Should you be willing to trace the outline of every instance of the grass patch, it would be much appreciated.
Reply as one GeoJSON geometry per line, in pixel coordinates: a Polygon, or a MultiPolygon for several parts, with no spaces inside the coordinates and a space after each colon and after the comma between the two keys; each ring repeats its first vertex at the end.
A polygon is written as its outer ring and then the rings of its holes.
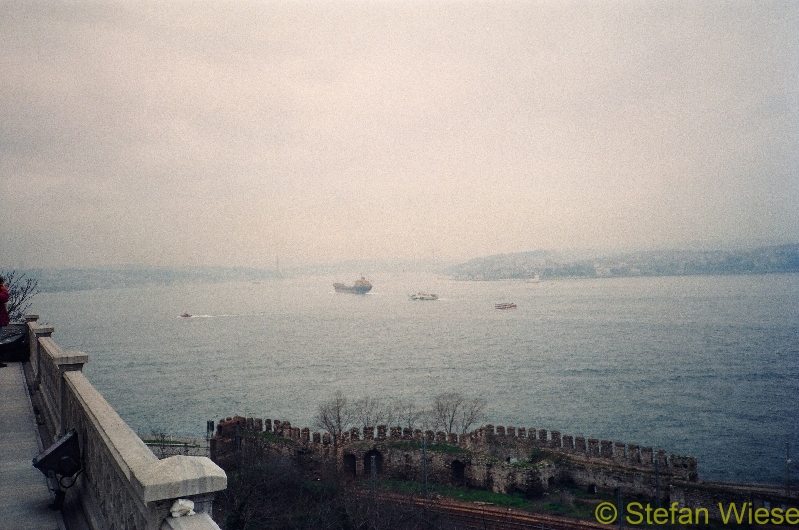
{"type": "MultiPolygon", "coordinates": [[[[490,491],[467,488],[461,488],[437,484],[430,484],[428,490],[430,495],[437,495],[466,502],[481,502],[501,506],[522,508],[532,505],[521,492],[509,495],[496,493],[490,491]]],[[[379,481],[379,488],[398,493],[424,495],[424,484],[412,481],[394,480],[379,481]]]]}
{"type": "MultiPolygon", "coordinates": [[[[426,446],[426,451],[456,455],[469,454],[470,452],[460,447],[447,444],[430,444],[426,446]]],[[[391,448],[409,451],[421,451],[422,447],[420,442],[396,441],[391,441],[387,445],[391,448]]]]}

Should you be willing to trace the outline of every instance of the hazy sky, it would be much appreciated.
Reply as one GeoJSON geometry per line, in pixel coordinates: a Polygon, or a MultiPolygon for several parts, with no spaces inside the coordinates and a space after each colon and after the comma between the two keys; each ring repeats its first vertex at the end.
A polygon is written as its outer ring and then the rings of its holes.
{"type": "Polygon", "coordinates": [[[0,2],[0,266],[88,266],[117,264],[274,266],[275,256],[288,265],[359,259],[438,257],[454,261],[489,254],[540,249],[669,247],[689,242],[770,241],[799,243],[799,2],[617,1],[299,2],[0,2]]]}

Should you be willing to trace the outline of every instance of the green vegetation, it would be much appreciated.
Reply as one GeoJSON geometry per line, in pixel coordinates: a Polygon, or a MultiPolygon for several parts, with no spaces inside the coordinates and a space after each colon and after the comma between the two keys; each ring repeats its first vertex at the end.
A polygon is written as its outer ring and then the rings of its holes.
{"type": "MultiPolygon", "coordinates": [[[[446,454],[458,455],[471,454],[470,452],[460,447],[446,444],[431,444],[426,446],[426,451],[435,452],[446,454]]],[[[397,441],[390,441],[386,444],[391,448],[409,451],[420,451],[422,448],[421,442],[397,441]]]]}
{"type": "MultiPolygon", "coordinates": [[[[476,502],[494,505],[526,509],[532,507],[532,503],[526,499],[523,493],[519,492],[512,494],[498,494],[490,491],[456,487],[437,484],[428,484],[428,495],[444,497],[466,502],[476,502]]],[[[424,495],[424,483],[392,479],[378,482],[378,488],[393,492],[407,494],[424,495]]]]}
{"type": "Polygon", "coordinates": [[[270,442],[277,442],[285,445],[294,444],[294,441],[289,438],[286,438],[278,435],[271,432],[257,432],[245,431],[241,434],[244,436],[252,436],[258,438],[264,439],[270,442]]]}
{"type": "MultiPolygon", "coordinates": [[[[580,489],[568,486],[560,488],[537,499],[531,499],[523,492],[518,491],[509,494],[497,493],[491,491],[434,484],[430,484],[428,488],[428,495],[434,497],[442,497],[470,503],[479,503],[501,507],[513,508],[540,514],[553,515],[577,519],[594,521],[594,511],[597,504],[604,501],[615,502],[615,496],[600,493],[592,494],[580,489]]],[[[424,484],[412,481],[390,480],[378,482],[378,487],[388,491],[405,494],[424,495],[424,484]]],[[[364,482],[361,486],[366,487],[371,485],[364,482]]]]}

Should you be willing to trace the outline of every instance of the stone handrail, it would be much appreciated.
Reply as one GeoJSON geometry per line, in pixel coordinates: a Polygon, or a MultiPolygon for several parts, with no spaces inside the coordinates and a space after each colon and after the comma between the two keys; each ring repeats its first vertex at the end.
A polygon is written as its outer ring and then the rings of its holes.
{"type": "Polygon", "coordinates": [[[68,490],[68,498],[80,503],[88,523],[93,530],[109,528],[134,528],[142,530],[167,530],[172,529],[219,530],[211,518],[213,495],[227,486],[227,477],[223,470],[206,457],[173,456],[160,461],[132,429],[128,426],[82,373],[82,368],[89,358],[84,352],[64,351],[51,339],[52,328],[37,325],[34,317],[27,322],[31,354],[25,370],[42,429],[45,447],[72,429],[77,432],[82,455],[83,471],[79,474],[74,487],[68,490]],[[193,502],[196,515],[171,518],[170,509],[177,499],[187,499],[193,502]]]}

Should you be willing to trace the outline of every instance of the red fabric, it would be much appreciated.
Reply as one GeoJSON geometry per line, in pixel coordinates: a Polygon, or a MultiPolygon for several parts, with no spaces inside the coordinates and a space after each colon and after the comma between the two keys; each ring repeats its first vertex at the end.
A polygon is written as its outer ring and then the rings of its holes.
{"type": "Polygon", "coordinates": [[[8,325],[10,321],[9,316],[6,305],[9,299],[9,295],[8,290],[6,286],[2,286],[0,289],[0,326],[4,326],[8,325]]]}

